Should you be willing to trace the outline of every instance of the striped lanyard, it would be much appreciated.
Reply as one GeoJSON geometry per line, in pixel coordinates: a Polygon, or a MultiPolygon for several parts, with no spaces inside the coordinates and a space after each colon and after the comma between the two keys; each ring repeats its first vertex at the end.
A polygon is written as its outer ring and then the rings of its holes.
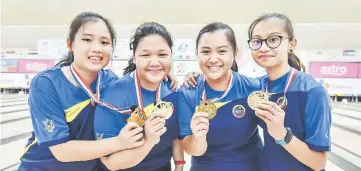
{"type": "MultiPolygon", "coordinates": [[[[136,71],[134,71],[134,75],[135,79],[134,79],[136,91],[138,106],[141,110],[144,110],[144,106],[142,97],[141,88],[139,77],[136,71]]],[[[156,91],[156,101],[159,101],[160,99],[161,93],[160,95],[161,91],[161,83],[160,83],[156,91]]]]}
{"type": "MultiPolygon", "coordinates": [[[[229,72],[230,76],[229,76],[227,84],[227,88],[221,97],[211,99],[210,101],[213,102],[215,102],[222,99],[226,97],[230,91],[233,85],[233,73],[231,72],[229,72]]],[[[205,83],[206,81],[204,76],[203,83],[203,87],[202,100],[207,100],[206,95],[205,87],[205,83]]]]}
{"type": "MultiPolygon", "coordinates": [[[[286,92],[287,92],[295,78],[296,74],[296,69],[292,68],[291,71],[288,76],[287,79],[286,85],[283,93],[283,97],[285,100],[282,102],[286,102],[286,92]]],[[[266,87],[266,93],[269,94],[268,92],[270,81],[268,80],[266,87]]]]}
{"type": "Polygon", "coordinates": [[[90,88],[85,82],[80,75],[75,69],[73,66],[73,64],[70,65],[71,72],[73,76],[82,89],[91,99],[92,104],[94,105],[98,104],[100,105],[116,111],[123,114],[129,114],[132,112],[130,108],[126,108],[124,109],[118,108],[110,104],[106,103],[100,101],[100,89],[101,75],[99,71],[98,76],[96,87],[96,94],[93,94],[93,92],[90,88]]]}

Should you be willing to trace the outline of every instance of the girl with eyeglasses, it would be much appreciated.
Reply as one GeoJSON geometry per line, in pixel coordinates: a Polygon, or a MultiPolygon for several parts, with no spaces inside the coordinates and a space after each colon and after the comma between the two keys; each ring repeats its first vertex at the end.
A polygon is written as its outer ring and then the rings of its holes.
{"type": "MultiPolygon", "coordinates": [[[[320,170],[324,169],[327,161],[327,151],[330,151],[331,143],[330,133],[331,121],[331,114],[328,94],[324,87],[309,75],[303,72],[305,69],[298,58],[294,53],[297,43],[294,34],[294,30],[291,21],[285,15],[274,13],[270,13],[261,16],[250,25],[248,33],[249,37],[248,43],[252,51],[252,57],[257,64],[266,69],[267,75],[260,78],[261,84],[261,91],[251,93],[248,99],[249,106],[255,110],[255,114],[260,120],[259,124],[264,130],[264,147],[261,159],[261,169],[269,171],[291,171],[295,170],[299,171],[320,170]]],[[[191,83],[193,78],[187,77],[188,83],[191,83]]]]}

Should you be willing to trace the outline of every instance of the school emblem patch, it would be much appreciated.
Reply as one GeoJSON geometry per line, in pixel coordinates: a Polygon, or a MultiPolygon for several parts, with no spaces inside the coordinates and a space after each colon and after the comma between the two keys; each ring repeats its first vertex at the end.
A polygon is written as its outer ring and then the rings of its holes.
{"type": "Polygon", "coordinates": [[[242,118],[246,113],[246,109],[241,105],[235,105],[232,110],[233,115],[237,118],[242,118]]]}
{"type": "Polygon", "coordinates": [[[96,137],[96,141],[97,140],[103,139],[103,135],[105,134],[101,133],[98,133],[97,131],[96,135],[95,139],[96,137]]]}
{"type": "Polygon", "coordinates": [[[42,121],[44,126],[45,131],[49,132],[50,133],[54,131],[55,127],[53,120],[46,119],[45,121],[42,121]]]}

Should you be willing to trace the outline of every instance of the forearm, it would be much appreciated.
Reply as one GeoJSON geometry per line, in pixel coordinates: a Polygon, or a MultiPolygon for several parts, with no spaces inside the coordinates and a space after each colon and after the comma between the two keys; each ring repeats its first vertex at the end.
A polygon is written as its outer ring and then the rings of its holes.
{"type": "Polygon", "coordinates": [[[174,161],[183,161],[184,159],[184,153],[182,145],[180,140],[176,140],[173,142],[172,151],[174,161]]]}
{"type": "Polygon", "coordinates": [[[137,147],[137,148],[122,150],[124,151],[119,151],[110,155],[109,157],[102,157],[101,160],[106,167],[111,170],[113,170],[124,169],[132,167],[140,163],[148,154],[154,146],[154,144],[152,144],[146,141],[143,146],[137,147]]]}
{"type": "Polygon", "coordinates": [[[284,147],[287,151],[299,161],[304,164],[313,169],[314,170],[321,170],[325,168],[327,160],[327,153],[325,152],[319,152],[311,150],[306,143],[298,139],[297,137],[293,136],[292,140],[286,145],[284,147]]]}
{"type": "Polygon", "coordinates": [[[206,137],[196,138],[195,139],[194,135],[190,135],[186,137],[182,140],[182,145],[184,149],[185,152],[190,155],[196,156],[200,156],[204,154],[206,152],[207,148],[207,144],[206,137]]]}
{"type": "Polygon", "coordinates": [[[64,162],[85,161],[102,157],[103,156],[113,153],[122,149],[120,142],[117,140],[117,136],[112,138],[105,139],[94,141],[81,141],[73,140],[66,143],[60,144],[53,146],[49,147],[52,153],[58,161],[64,162]]]}

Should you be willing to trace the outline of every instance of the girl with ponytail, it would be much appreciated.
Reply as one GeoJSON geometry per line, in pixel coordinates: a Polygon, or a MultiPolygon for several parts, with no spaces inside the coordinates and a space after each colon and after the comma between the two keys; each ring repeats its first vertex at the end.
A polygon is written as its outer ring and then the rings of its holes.
{"type": "Polygon", "coordinates": [[[248,33],[249,37],[248,44],[252,51],[252,56],[257,64],[266,69],[267,75],[261,78],[261,87],[262,91],[269,95],[273,94],[268,100],[261,102],[254,106],[255,113],[261,120],[260,125],[264,130],[264,143],[265,145],[261,159],[261,167],[265,170],[296,170],[300,171],[319,170],[324,170],[327,160],[327,151],[330,151],[331,144],[330,135],[331,117],[330,106],[327,92],[321,84],[320,84],[309,75],[303,72],[305,68],[298,57],[294,54],[294,50],[297,44],[294,34],[294,30],[291,21],[285,15],[274,13],[269,13],[261,16],[250,25],[248,33]]]}

